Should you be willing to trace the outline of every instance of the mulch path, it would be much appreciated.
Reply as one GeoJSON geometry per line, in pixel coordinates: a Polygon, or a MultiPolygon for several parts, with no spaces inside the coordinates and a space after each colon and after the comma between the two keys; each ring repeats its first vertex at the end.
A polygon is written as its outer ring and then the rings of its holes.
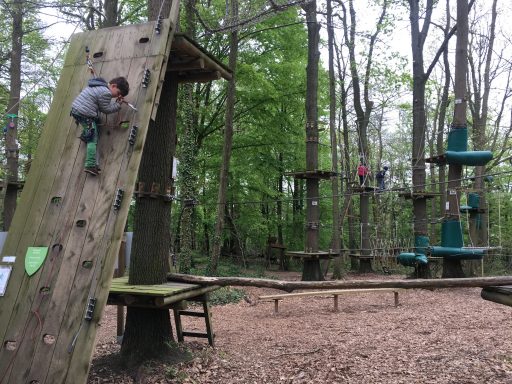
{"type": "MultiPolygon", "coordinates": [[[[246,287],[247,299],[239,303],[213,307],[213,325],[216,336],[216,348],[208,347],[206,340],[186,339],[185,345],[195,356],[191,361],[174,366],[161,362],[153,362],[135,371],[128,372],[118,369],[118,352],[120,347],[116,342],[116,307],[107,307],[99,332],[88,383],[276,383],[298,384],[303,383],[473,383],[512,383],[512,308],[480,299],[480,288],[425,290],[408,290],[400,294],[400,306],[394,307],[393,294],[389,292],[346,295],[340,296],[339,312],[333,312],[333,299],[326,297],[289,298],[281,301],[278,315],[273,313],[274,302],[258,302],[258,296],[278,292],[274,290],[246,287]]],[[[184,318],[184,329],[204,332],[204,320],[184,318]]],[[[346,279],[390,279],[381,275],[350,276],[346,279]]],[[[297,273],[281,274],[281,278],[298,279],[297,273]]]]}

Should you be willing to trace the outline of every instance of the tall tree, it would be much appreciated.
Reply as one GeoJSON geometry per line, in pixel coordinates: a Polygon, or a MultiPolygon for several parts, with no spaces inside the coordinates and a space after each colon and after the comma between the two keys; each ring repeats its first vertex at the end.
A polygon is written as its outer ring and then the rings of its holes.
{"type": "MultiPolygon", "coordinates": [[[[198,143],[196,139],[196,134],[198,127],[198,114],[194,100],[193,84],[188,83],[183,86],[182,96],[183,108],[182,107],[184,129],[181,150],[180,177],[181,193],[182,199],[180,231],[179,269],[181,273],[190,273],[192,265],[192,256],[194,248],[193,242],[195,229],[194,218],[197,191],[196,178],[198,143]]],[[[187,0],[185,3],[185,15],[183,24],[183,28],[186,34],[192,38],[195,38],[196,31],[194,7],[197,0],[187,0]]]]}
{"type": "MultiPolygon", "coordinates": [[[[358,138],[358,149],[361,162],[369,166],[369,154],[368,135],[367,130],[374,103],[370,99],[370,81],[372,66],[373,54],[379,33],[382,31],[382,27],[385,20],[388,4],[388,0],[383,1],[380,14],[375,31],[370,37],[367,56],[367,60],[362,81],[357,67],[356,52],[356,12],[354,6],[353,0],[349,0],[350,29],[345,7],[342,2],[343,10],[343,27],[350,60],[350,71],[352,79],[353,99],[354,107],[357,121],[356,122],[358,138]]],[[[362,259],[361,257],[359,261],[359,272],[366,273],[372,271],[371,259],[367,257],[370,253],[369,202],[369,194],[365,192],[366,181],[361,187],[360,202],[360,206],[361,242],[360,246],[362,259]]]]}
{"type": "MultiPolygon", "coordinates": [[[[168,260],[170,245],[170,208],[163,199],[146,199],[142,198],[137,201],[135,209],[134,228],[129,273],[129,284],[160,284],[165,282],[169,266],[168,260]]],[[[174,145],[174,133],[176,129],[177,94],[178,83],[176,77],[167,75],[162,86],[159,106],[155,121],[150,121],[138,177],[140,186],[158,185],[163,191],[170,182],[172,166],[172,149],[174,145]]],[[[129,307],[127,311],[126,326],[121,352],[125,364],[130,366],[152,358],[157,358],[169,351],[172,332],[169,310],[139,308],[129,307]]],[[[166,2],[160,9],[160,1],[150,1],[149,12],[149,20],[156,20],[160,15],[167,16],[177,0],[166,2]]]]}
{"type": "MultiPolygon", "coordinates": [[[[238,56],[238,29],[233,29],[230,34],[229,55],[229,67],[233,72],[233,76],[229,82],[227,91],[223,149],[222,154],[222,161],[219,179],[219,187],[217,205],[217,217],[213,242],[212,253],[208,263],[207,272],[208,275],[214,275],[217,271],[218,262],[220,255],[222,240],[222,234],[226,209],[226,198],[232,146],[233,134],[233,124],[235,108],[236,86],[236,64],[238,56]]],[[[230,16],[235,20],[238,15],[238,0],[231,0],[230,16]]]]}
{"type": "MultiPolygon", "coordinates": [[[[489,111],[489,100],[491,93],[491,86],[497,72],[497,68],[493,67],[494,55],[494,46],[496,34],[496,22],[498,14],[497,9],[497,0],[493,0],[491,8],[491,20],[487,32],[484,36],[472,34],[474,44],[470,44],[468,55],[470,84],[472,92],[470,92],[469,107],[473,124],[472,136],[473,146],[475,150],[484,150],[489,141],[487,130],[489,111]]],[[[488,229],[488,211],[486,212],[478,212],[470,214],[470,237],[472,241],[472,246],[487,246],[488,229]]],[[[479,208],[488,210],[484,188],[484,176],[486,172],[486,166],[477,166],[475,169],[473,188],[479,197],[479,208]]]]}
{"type": "MultiPolygon", "coordinates": [[[[457,38],[455,60],[455,73],[454,88],[455,98],[454,111],[452,125],[452,132],[461,129],[467,129],[467,116],[466,80],[468,65],[468,11],[469,9],[467,0],[457,0],[457,38]]],[[[460,191],[462,171],[462,165],[456,164],[450,164],[448,174],[447,204],[449,204],[448,209],[446,213],[445,222],[460,222],[460,191]]],[[[463,277],[464,273],[462,269],[461,260],[456,258],[444,258],[443,263],[443,278],[458,277],[463,277]]]]}
{"type": "Polygon", "coordinates": [[[331,154],[332,170],[335,175],[331,180],[332,204],[332,227],[331,248],[336,256],[335,259],[333,273],[333,279],[341,279],[342,271],[341,267],[342,263],[341,253],[340,218],[339,197],[338,158],[338,145],[336,125],[336,83],[334,63],[334,30],[332,4],[332,0],[327,0],[327,21],[328,43],[329,81],[329,128],[331,148],[331,154]]]}
{"type": "MultiPolygon", "coordinates": [[[[316,1],[312,1],[303,6],[306,16],[308,35],[308,62],[306,72],[306,171],[314,172],[318,170],[318,142],[319,138],[318,127],[318,76],[319,46],[319,34],[320,26],[317,19],[316,1]]],[[[319,179],[315,177],[306,178],[306,217],[307,221],[306,228],[306,251],[314,253],[319,251],[319,213],[319,179]]],[[[320,263],[318,258],[304,258],[302,280],[323,280],[323,275],[320,269],[320,263]]]]}
{"type": "Polygon", "coordinates": [[[5,232],[9,229],[16,207],[16,202],[18,194],[18,176],[19,160],[18,135],[17,124],[22,82],[22,75],[21,70],[22,60],[23,38],[24,34],[23,27],[24,1],[16,0],[11,3],[9,12],[12,19],[11,44],[9,75],[10,85],[9,100],[6,115],[11,117],[11,122],[5,136],[6,171],[5,175],[4,186],[6,189],[4,201],[3,222],[5,232]]]}

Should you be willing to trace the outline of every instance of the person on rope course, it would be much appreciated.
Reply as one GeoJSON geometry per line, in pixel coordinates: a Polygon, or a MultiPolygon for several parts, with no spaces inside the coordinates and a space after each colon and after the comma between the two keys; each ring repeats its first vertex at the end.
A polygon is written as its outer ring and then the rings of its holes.
{"type": "Polygon", "coordinates": [[[377,184],[379,191],[381,191],[385,189],[385,175],[388,169],[388,167],[384,165],[383,169],[378,171],[375,177],[376,177],[377,184]]]}
{"type": "Polygon", "coordinates": [[[88,85],[73,101],[70,114],[74,118],[76,123],[82,125],[82,133],[79,138],[87,144],[85,166],[84,171],[94,176],[98,175],[101,171],[99,167],[97,156],[98,131],[99,113],[111,114],[120,110],[125,97],[129,92],[129,84],[125,77],[116,77],[107,83],[102,77],[96,77],[89,80],[88,85]]]}
{"type": "Polygon", "coordinates": [[[369,169],[366,164],[367,163],[362,162],[358,165],[357,169],[357,173],[359,177],[360,185],[363,186],[366,178],[368,177],[369,173],[369,169]]]}

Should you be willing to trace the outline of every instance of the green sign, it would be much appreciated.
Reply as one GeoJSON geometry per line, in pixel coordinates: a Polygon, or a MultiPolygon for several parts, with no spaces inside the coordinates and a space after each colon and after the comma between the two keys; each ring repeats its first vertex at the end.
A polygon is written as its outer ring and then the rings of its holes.
{"type": "Polygon", "coordinates": [[[48,247],[28,247],[27,252],[25,258],[25,269],[28,275],[31,276],[37,272],[42,265],[47,255],[48,251],[48,247]]]}

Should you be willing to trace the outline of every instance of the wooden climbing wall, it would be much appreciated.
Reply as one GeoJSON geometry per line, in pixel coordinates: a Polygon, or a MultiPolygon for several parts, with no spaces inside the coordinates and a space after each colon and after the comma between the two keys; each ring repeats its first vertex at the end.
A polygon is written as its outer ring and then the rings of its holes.
{"type": "Polygon", "coordinates": [[[82,33],[73,37],[36,154],[0,259],[0,267],[12,267],[5,293],[0,299],[0,383],[34,383],[86,383],[98,323],[105,305],[136,179],[150,117],[156,112],[160,87],[163,82],[177,15],[177,2],[173,2],[172,16],[161,23],[160,33],[155,32],[155,23],[112,28],[82,33]],[[137,112],[124,105],[121,112],[103,117],[98,149],[102,174],[96,177],[84,173],[85,144],[78,139],[81,130],[69,115],[71,103],[91,77],[86,64],[86,46],[90,51],[96,73],[107,80],[124,75],[130,83],[130,93],[126,99],[137,107],[137,112]],[[48,247],[48,253],[43,265],[35,274],[29,277],[24,267],[28,247],[48,247]],[[84,317],[90,297],[97,301],[90,321],[84,317]],[[128,140],[133,125],[139,127],[133,146],[128,140]],[[113,205],[120,189],[124,196],[118,208],[113,205]],[[146,87],[142,83],[146,68],[151,81],[146,87]]]}

